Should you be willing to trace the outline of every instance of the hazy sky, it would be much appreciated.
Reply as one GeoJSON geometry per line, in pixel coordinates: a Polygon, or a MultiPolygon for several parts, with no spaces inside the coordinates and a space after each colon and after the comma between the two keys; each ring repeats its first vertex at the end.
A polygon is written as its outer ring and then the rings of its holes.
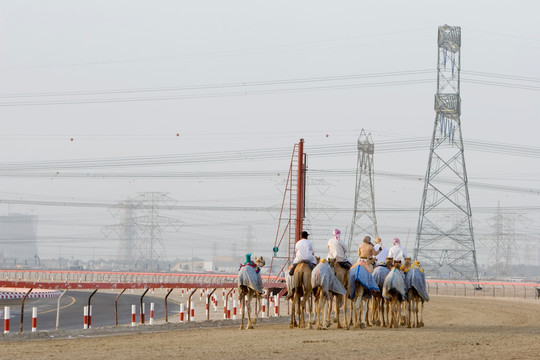
{"type": "Polygon", "coordinates": [[[19,213],[39,215],[39,249],[41,257],[112,258],[119,252],[116,236],[104,237],[104,227],[122,221],[108,206],[144,192],[165,192],[179,204],[196,208],[162,212],[182,222],[181,230],[163,233],[168,258],[231,254],[234,248],[240,256],[244,253],[248,226],[252,226],[257,252],[270,256],[277,228],[276,212],[255,210],[281,205],[283,185],[293,145],[304,137],[309,169],[308,201],[313,204],[308,223],[317,251],[323,254],[333,227],[350,227],[354,197],[357,139],[362,128],[371,133],[375,142],[376,200],[380,233],[388,245],[394,236],[404,239],[409,249],[413,248],[423,181],[413,179],[425,175],[434,120],[433,99],[436,91],[437,27],[446,24],[462,27],[461,65],[462,129],[464,139],[474,144],[464,152],[470,183],[491,184],[499,188],[488,190],[485,185],[470,188],[479,252],[486,256],[497,202],[521,217],[516,231],[539,239],[540,168],[539,125],[540,54],[539,5],[537,1],[393,1],[375,2],[343,1],[0,1],[0,214],[19,213]],[[249,207],[247,211],[218,210],[224,206],[249,207]],[[419,145],[414,151],[403,148],[406,139],[419,145]],[[327,170],[344,170],[339,177],[327,170]],[[381,211],[398,207],[409,211],[381,211]],[[512,192],[502,189],[510,186],[520,188],[512,192]],[[77,206],[56,206],[60,201],[77,206]],[[315,206],[330,209],[320,214],[315,206]],[[14,167],[27,164],[23,172],[14,167]]]}

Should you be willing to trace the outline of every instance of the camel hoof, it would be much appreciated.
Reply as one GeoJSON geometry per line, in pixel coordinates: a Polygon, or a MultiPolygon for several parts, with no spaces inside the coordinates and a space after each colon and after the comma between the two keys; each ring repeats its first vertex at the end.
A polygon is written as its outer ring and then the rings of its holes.
{"type": "Polygon", "coordinates": [[[251,325],[252,326],[248,326],[247,329],[253,329],[255,328],[251,325]]]}
{"type": "Polygon", "coordinates": [[[363,322],[359,324],[359,327],[362,329],[366,328],[366,324],[363,322]]]}
{"type": "Polygon", "coordinates": [[[419,322],[418,325],[418,327],[424,327],[424,323],[423,322],[419,322]]]}

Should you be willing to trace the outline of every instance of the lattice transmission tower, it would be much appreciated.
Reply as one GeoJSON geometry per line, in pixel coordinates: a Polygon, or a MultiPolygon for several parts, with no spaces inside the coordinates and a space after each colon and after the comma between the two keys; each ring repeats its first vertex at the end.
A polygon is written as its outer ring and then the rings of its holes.
{"type": "Polygon", "coordinates": [[[377,219],[376,220],[374,193],[374,170],[373,166],[374,144],[370,133],[367,135],[363,128],[357,142],[358,153],[357,162],[356,179],[355,198],[353,214],[348,243],[349,257],[354,256],[357,252],[358,247],[361,243],[364,236],[368,235],[373,236],[378,236],[377,219]]]}
{"type": "Polygon", "coordinates": [[[126,263],[131,264],[139,262],[145,263],[147,268],[155,269],[158,265],[159,261],[165,260],[166,249],[163,240],[163,233],[167,228],[172,227],[178,230],[182,223],[177,219],[161,215],[160,210],[170,210],[176,201],[170,197],[166,193],[152,192],[147,193],[141,193],[136,198],[121,202],[113,208],[116,210],[120,210],[122,215],[122,220],[120,224],[112,225],[105,228],[106,232],[115,232],[120,237],[119,258],[126,263]]]}
{"type": "Polygon", "coordinates": [[[434,107],[436,114],[418,224],[414,253],[414,259],[420,260],[428,272],[435,276],[447,275],[451,277],[460,277],[473,281],[478,281],[478,272],[469,193],[460,118],[460,62],[461,28],[445,25],[438,28],[438,46],[437,87],[434,107]]]}

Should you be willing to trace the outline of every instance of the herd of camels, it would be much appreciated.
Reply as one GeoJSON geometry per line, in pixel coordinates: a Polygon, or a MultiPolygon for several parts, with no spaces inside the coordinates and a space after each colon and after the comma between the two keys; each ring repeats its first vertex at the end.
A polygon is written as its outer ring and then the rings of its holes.
{"type": "MultiPolygon", "coordinates": [[[[319,261],[313,271],[307,263],[301,263],[297,265],[292,276],[286,273],[287,293],[286,298],[292,300],[290,328],[305,328],[317,324],[317,329],[327,329],[331,324],[331,312],[334,307],[334,320],[337,324],[337,328],[362,328],[373,325],[395,328],[400,326],[415,327],[423,327],[423,303],[429,301],[423,269],[417,261],[411,262],[411,258],[406,258],[404,263],[388,259],[386,264],[374,267],[375,260],[359,261],[348,270],[344,268],[333,259],[319,261]],[[343,323],[341,319],[341,309],[343,309],[343,323]],[[308,319],[306,326],[306,315],[308,319]]],[[[263,295],[262,281],[259,271],[266,264],[262,256],[240,268],[238,276],[239,299],[246,300],[241,302],[241,329],[252,329],[261,310],[261,299],[263,295]],[[255,317],[251,318],[251,302],[255,299],[255,317]],[[244,328],[245,312],[247,315],[247,324],[244,328]]]]}

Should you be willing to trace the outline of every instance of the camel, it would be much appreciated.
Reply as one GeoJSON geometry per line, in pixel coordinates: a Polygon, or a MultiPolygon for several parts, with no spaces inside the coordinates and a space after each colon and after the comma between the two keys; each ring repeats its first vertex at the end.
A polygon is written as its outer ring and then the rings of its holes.
{"type": "Polygon", "coordinates": [[[342,284],[346,291],[345,295],[338,294],[334,294],[330,301],[328,309],[327,320],[330,316],[332,304],[335,300],[335,317],[337,324],[337,328],[342,328],[340,321],[340,308],[339,304],[343,303],[344,315],[344,324],[347,330],[349,329],[349,325],[347,321],[347,304],[348,302],[346,296],[349,292],[349,270],[344,268],[334,259],[328,259],[328,263],[332,268],[338,281],[342,284]]]}
{"type": "MultiPolygon", "coordinates": [[[[294,328],[297,327],[302,328],[306,327],[305,322],[306,304],[312,292],[311,277],[311,273],[312,271],[308,263],[302,262],[297,265],[291,279],[289,275],[288,284],[288,292],[287,299],[292,299],[291,314],[290,328],[294,328]],[[296,320],[296,316],[298,316],[298,323],[296,320]]],[[[311,311],[310,309],[309,314],[311,320],[311,311]]],[[[309,321],[309,325],[311,328],[311,321],[309,321]]]]}
{"type": "Polygon", "coordinates": [[[423,270],[418,261],[414,261],[413,263],[407,271],[405,278],[405,283],[407,287],[408,312],[407,321],[407,328],[416,327],[424,327],[423,318],[423,312],[424,302],[429,301],[429,296],[427,292],[427,288],[423,270]]]}
{"type": "Polygon", "coordinates": [[[354,318],[354,326],[356,327],[365,328],[367,323],[368,301],[372,298],[372,294],[376,296],[380,293],[380,291],[372,276],[371,271],[373,271],[374,258],[367,261],[358,261],[349,271],[349,298],[351,301],[351,309],[350,324],[353,324],[353,316],[354,318]]]}
{"type": "Polygon", "coordinates": [[[264,258],[262,257],[256,257],[254,262],[249,261],[244,265],[241,266],[238,275],[238,286],[239,300],[241,304],[241,311],[242,317],[240,329],[244,329],[245,310],[247,307],[247,314],[248,320],[245,329],[253,329],[253,324],[256,324],[257,318],[261,309],[261,297],[263,290],[262,278],[259,271],[265,264],[264,258]],[[256,298],[255,311],[255,318],[251,319],[251,303],[253,298],[256,298]]]}
{"type": "Polygon", "coordinates": [[[323,260],[313,269],[311,277],[312,289],[315,300],[316,317],[318,330],[327,329],[329,323],[328,319],[330,315],[331,303],[332,298],[336,297],[336,308],[339,308],[337,295],[341,295],[341,301],[344,301],[344,297],[347,295],[347,291],[337,278],[331,265],[327,261],[323,260]],[[324,310],[325,303],[328,303],[328,310],[326,313],[324,310]]]}
{"type": "Polygon", "coordinates": [[[400,308],[401,303],[406,299],[406,290],[404,277],[402,273],[399,269],[400,264],[394,261],[394,266],[387,275],[384,281],[382,295],[389,304],[390,309],[388,327],[391,328],[396,328],[399,326],[400,308]]]}
{"type": "MultiPolygon", "coordinates": [[[[372,322],[378,326],[386,327],[388,318],[388,302],[382,296],[377,298],[373,299],[371,313],[373,317],[372,322]]],[[[393,265],[393,258],[386,258],[386,264],[378,266],[374,269],[373,273],[373,277],[379,288],[379,289],[383,289],[384,280],[390,271],[393,265]]]]}

